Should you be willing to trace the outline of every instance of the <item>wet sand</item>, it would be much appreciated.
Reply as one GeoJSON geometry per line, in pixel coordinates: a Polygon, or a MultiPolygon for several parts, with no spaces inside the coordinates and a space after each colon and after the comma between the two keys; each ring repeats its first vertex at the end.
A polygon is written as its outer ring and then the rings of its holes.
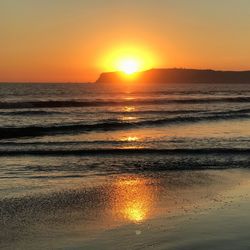
{"type": "Polygon", "coordinates": [[[114,175],[110,177],[97,177],[87,186],[73,186],[55,193],[51,192],[13,198],[7,198],[0,201],[0,224],[1,228],[0,237],[0,249],[7,249],[248,249],[250,242],[248,235],[250,224],[249,220],[250,198],[248,192],[250,185],[250,171],[239,169],[229,170],[176,171],[127,175],[114,175]]]}

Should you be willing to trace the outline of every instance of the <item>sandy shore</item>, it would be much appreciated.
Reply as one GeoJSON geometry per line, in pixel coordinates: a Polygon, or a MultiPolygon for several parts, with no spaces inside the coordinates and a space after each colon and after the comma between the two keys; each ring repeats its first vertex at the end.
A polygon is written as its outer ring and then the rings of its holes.
{"type": "Polygon", "coordinates": [[[115,175],[100,181],[96,176],[95,183],[87,188],[73,188],[54,193],[45,193],[38,195],[15,198],[10,198],[0,201],[0,224],[1,228],[0,237],[0,249],[247,249],[250,244],[248,233],[250,226],[249,220],[250,198],[248,192],[250,185],[250,170],[234,170],[180,171],[153,173],[149,172],[142,175],[115,175]]]}

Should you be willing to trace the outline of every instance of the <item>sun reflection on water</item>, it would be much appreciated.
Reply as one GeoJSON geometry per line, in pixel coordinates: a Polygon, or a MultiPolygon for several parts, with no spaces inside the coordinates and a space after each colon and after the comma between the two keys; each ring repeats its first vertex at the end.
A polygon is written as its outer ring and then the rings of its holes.
{"type": "Polygon", "coordinates": [[[126,112],[130,112],[135,111],[135,107],[131,106],[127,106],[122,109],[126,112]]]}
{"type": "Polygon", "coordinates": [[[137,118],[138,117],[128,116],[125,116],[121,117],[122,122],[123,121],[127,121],[136,120],[137,118]]]}
{"type": "Polygon", "coordinates": [[[129,101],[135,100],[135,98],[133,97],[125,97],[124,100],[129,101]]]}
{"type": "MultiPolygon", "coordinates": [[[[131,106],[125,106],[123,109],[123,111],[129,114],[130,113],[134,111],[135,111],[135,107],[131,106]]],[[[138,118],[134,116],[123,116],[122,115],[121,120],[126,121],[136,120],[138,118]]],[[[127,98],[125,99],[131,100],[134,98],[127,98]]]]}
{"type": "Polygon", "coordinates": [[[129,136],[121,139],[122,141],[133,142],[139,141],[139,138],[136,136],[129,136]]]}

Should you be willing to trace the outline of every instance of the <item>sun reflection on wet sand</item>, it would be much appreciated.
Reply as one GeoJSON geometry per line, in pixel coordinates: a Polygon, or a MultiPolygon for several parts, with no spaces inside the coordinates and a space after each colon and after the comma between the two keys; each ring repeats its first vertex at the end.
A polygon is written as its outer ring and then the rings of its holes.
{"type": "Polygon", "coordinates": [[[140,223],[149,218],[152,211],[155,198],[154,193],[150,184],[150,179],[134,177],[129,177],[125,178],[121,178],[115,181],[113,193],[114,195],[113,213],[117,217],[127,221],[131,221],[135,223],[140,223]]]}

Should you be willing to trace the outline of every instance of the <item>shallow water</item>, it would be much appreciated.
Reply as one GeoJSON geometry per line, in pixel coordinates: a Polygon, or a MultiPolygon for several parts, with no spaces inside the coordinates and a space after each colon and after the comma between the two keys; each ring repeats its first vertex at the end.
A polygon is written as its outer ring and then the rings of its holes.
{"type": "Polygon", "coordinates": [[[106,176],[117,173],[135,173],[139,172],[189,169],[230,168],[241,167],[248,168],[250,160],[250,85],[181,84],[132,85],[120,86],[96,84],[0,84],[0,153],[1,159],[0,166],[0,193],[2,197],[19,195],[23,192],[42,191],[45,180],[60,179],[65,182],[79,182],[91,177],[102,175],[106,176]],[[18,183],[18,187],[13,187],[13,183],[18,183]]]}

